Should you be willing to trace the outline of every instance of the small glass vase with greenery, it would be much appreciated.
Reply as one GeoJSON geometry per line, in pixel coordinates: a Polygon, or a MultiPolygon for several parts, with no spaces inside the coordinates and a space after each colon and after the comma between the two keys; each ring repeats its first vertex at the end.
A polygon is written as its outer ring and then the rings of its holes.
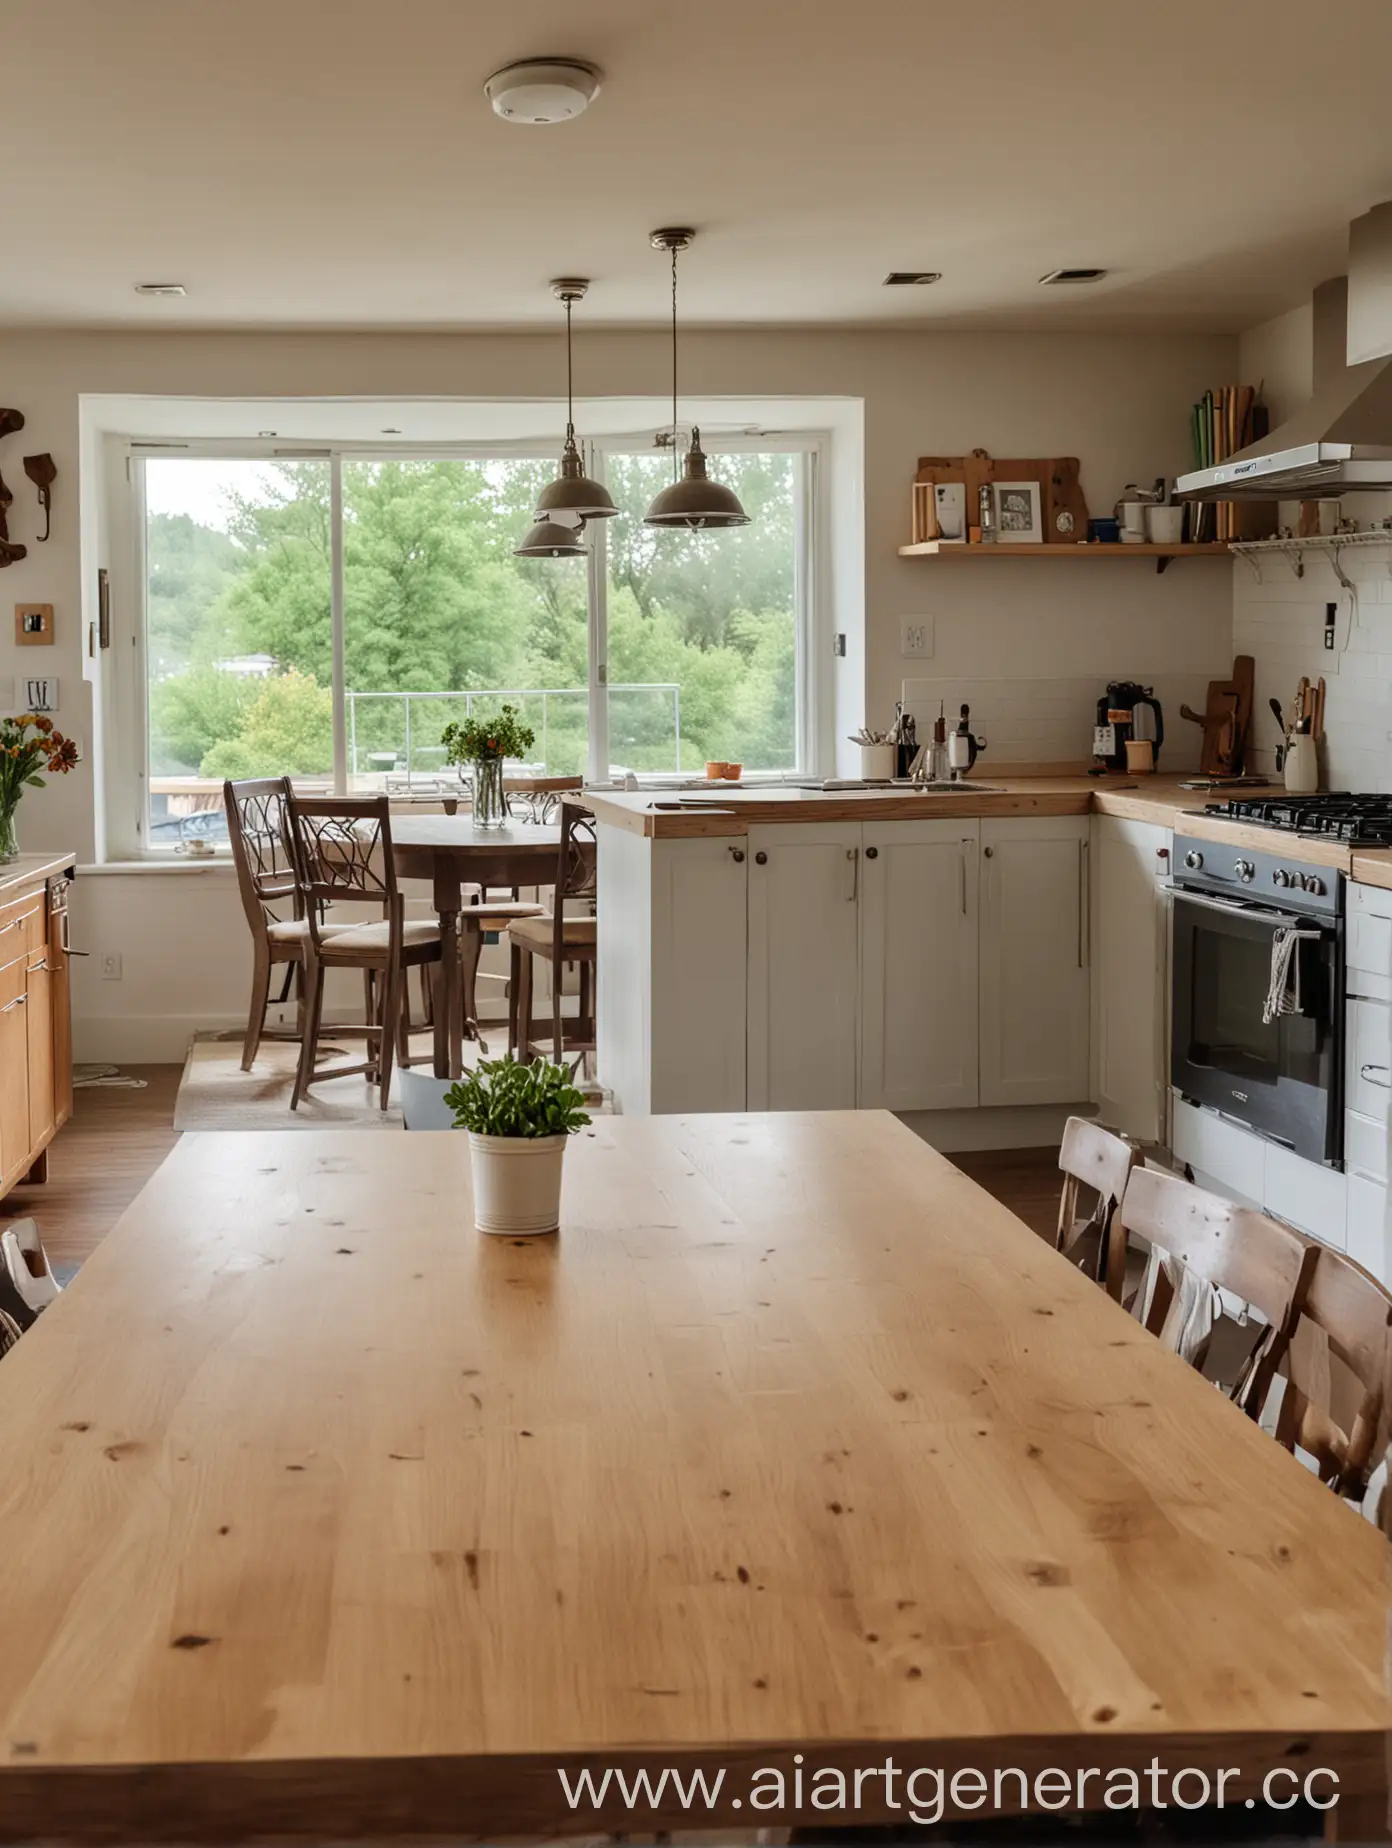
{"type": "Polygon", "coordinates": [[[527,1064],[509,1056],[482,1062],[447,1091],[444,1101],[454,1114],[455,1126],[469,1132],[475,1223],[481,1232],[502,1235],[532,1235],[559,1230],[562,1163],[569,1137],[590,1124],[583,1097],[564,1066],[540,1059],[527,1064]]]}
{"type": "Polygon", "coordinates": [[[19,854],[16,814],[24,789],[45,787],[44,771],[51,775],[69,773],[79,760],[76,742],[59,733],[46,715],[27,713],[14,717],[0,718],[0,863],[14,860],[19,854]]]}
{"type": "Polygon", "coordinates": [[[495,715],[469,715],[462,724],[447,725],[441,739],[448,763],[469,767],[472,786],[474,823],[479,828],[503,827],[508,815],[503,786],[503,761],[521,758],[534,742],[535,731],[522,720],[516,708],[505,702],[495,715]]]}

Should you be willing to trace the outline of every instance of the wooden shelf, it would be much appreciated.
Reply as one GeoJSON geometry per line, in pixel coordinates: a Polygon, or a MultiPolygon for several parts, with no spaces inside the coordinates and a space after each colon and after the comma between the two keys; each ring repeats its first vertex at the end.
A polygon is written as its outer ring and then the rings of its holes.
{"type": "Polygon", "coordinates": [[[1018,543],[970,544],[929,541],[900,547],[899,556],[910,558],[949,558],[976,560],[1011,558],[1018,560],[1060,559],[1077,561],[1104,558],[1149,558],[1157,561],[1157,571],[1162,573],[1174,558],[1230,558],[1228,543],[1126,544],[1062,544],[1018,543]]]}

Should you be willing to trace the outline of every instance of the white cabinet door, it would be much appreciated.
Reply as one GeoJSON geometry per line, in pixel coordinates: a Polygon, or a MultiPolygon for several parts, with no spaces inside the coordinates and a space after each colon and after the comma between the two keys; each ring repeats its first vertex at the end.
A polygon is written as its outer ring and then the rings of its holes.
{"type": "Polygon", "coordinates": [[[1372,1176],[1350,1168],[1347,1177],[1347,1253],[1387,1285],[1392,1268],[1389,1264],[1389,1244],[1387,1224],[1387,1190],[1385,1184],[1372,1176]]]}
{"type": "Polygon", "coordinates": [[[1173,840],[1171,831],[1153,824],[1102,815],[1092,820],[1092,942],[1094,1086],[1100,1121],[1141,1140],[1165,1141],[1165,1105],[1169,1082],[1169,908],[1164,886],[1169,877],[1173,840]]]}
{"type": "Polygon", "coordinates": [[[1087,817],[985,819],[981,822],[980,1051],[980,1103],[986,1106],[1077,1102],[1089,1099],[1090,1002],[1088,860],[1089,826],[1087,817]]]}
{"type": "Polygon", "coordinates": [[[746,1106],[746,924],[748,845],[745,839],[691,838],[652,842],[651,1110],[655,1113],[743,1110],[746,1106]]]}
{"type": "Polygon", "coordinates": [[[748,834],[748,1021],[747,1094],[749,1109],[848,1109],[856,1106],[860,828],[857,822],[752,825],[748,834]]]}
{"type": "Polygon", "coordinates": [[[860,1106],[900,1111],[973,1107],[978,1103],[978,824],[970,820],[868,822],[862,826],[862,875],[860,917],[861,1025],[860,1106]]]}

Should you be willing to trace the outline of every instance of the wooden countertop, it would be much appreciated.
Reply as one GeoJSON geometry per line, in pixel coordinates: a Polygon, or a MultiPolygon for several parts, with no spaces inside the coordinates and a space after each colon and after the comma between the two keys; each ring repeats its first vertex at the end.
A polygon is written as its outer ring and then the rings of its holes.
{"type": "MultiPolygon", "coordinates": [[[[0,1834],[84,1840],[562,1832],[683,1824],[680,1811],[569,1810],[556,1767],[726,1766],[728,1782],[707,1826],[747,1822],[730,1800],[759,1765],[883,1763],[989,1766],[1241,1765],[1244,1792],[1273,1764],[1335,1767],[1346,1792],[1379,1788],[1390,1705],[1382,1675],[1388,1597],[1384,1540],[1004,1208],[884,1112],[601,1119],[570,1147],[559,1239],[487,1239],[473,1232],[465,1137],[302,1132],[186,1136],[60,1299],[0,1365],[0,1552],[11,1588],[0,1660],[0,1834]]],[[[863,1824],[889,1816],[872,1791],[864,1808],[810,1819],[863,1824]]]]}
{"type": "Polygon", "coordinates": [[[74,866],[76,857],[74,852],[56,854],[50,853],[20,854],[15,860],[0,863],[0,904],[13,900],[42,885],[48,880],[74,866]]]}
{"type": "MultiPolygon", "coordinates": [[[[683,792],[690,806],[678,808],[679,793],[586,791],[584,799],[602,823],[657,838],[744,836],[752,824],[763,822],[961,818],[1079,815],[1095,812],[1144,821],[1233,846],[1280,852],[1288,860],[1331,867],[1358,881],[1392,888],[1392,850],[1356,850],[1338,842],[1304,839],[1203,814],[1204,807],[1224,801],[1230,792],[1183,790],[1179,777],[999,777],[986,789],[975,789],[970,779],[957,790],[935,794],[857,793],[751,787],[708,796],[705,791],[683,792]]],[[[1253,784],[1251,793],[1270,793],[1278,786],[1253,784]]]]}

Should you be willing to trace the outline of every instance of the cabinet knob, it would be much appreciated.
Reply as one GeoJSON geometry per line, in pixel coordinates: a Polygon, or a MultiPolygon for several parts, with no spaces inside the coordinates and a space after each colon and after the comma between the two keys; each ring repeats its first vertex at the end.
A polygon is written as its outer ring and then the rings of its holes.
{"type": "Polygon", "coordinates": [[[983,849],[984,857],[988,858],[993,857],[994,850],[991,846],[987,846],[983,849]]]}
{"type": "Polygon", "coordinates": [[[756,864],[763,865],[767,863],[767,852],[760,850],[754,856],[756,864]]]}
{"type": "Polygon", "coordinates": [[[745,850],[738,848],[732,846],[729,850],[735,863],[743,863],[745,859],[745,850]]]}
{"type": "Polygon", "coordinates": [[[874,859],[878,857],[878,848],[874,846],[868,846],[865,851],[867,859],[874,859]]]}

